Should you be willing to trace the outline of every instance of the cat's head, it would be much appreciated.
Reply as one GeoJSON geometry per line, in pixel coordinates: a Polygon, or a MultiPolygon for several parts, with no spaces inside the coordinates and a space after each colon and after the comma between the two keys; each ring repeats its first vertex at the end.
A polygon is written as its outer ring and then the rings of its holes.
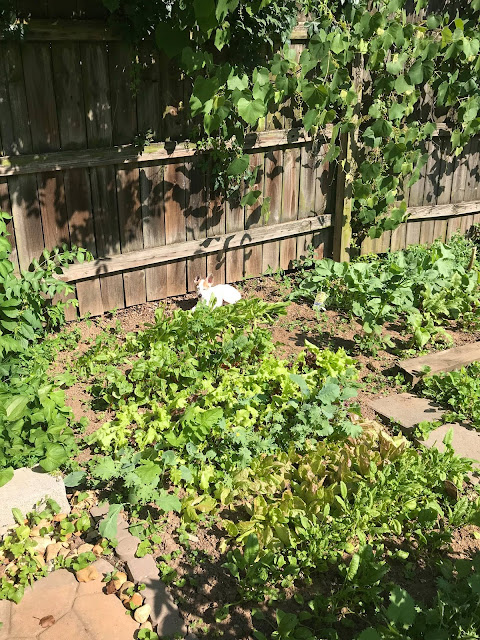
{"type": "Polygon", "coordinates": [[[196,287],[197,294],[199,298],[202,298],[204,292],[209,289],[213,286],[213,274],[209,274],[206,278],[201,278],[198,276],[194,279],[194,283],[196,287]]]}

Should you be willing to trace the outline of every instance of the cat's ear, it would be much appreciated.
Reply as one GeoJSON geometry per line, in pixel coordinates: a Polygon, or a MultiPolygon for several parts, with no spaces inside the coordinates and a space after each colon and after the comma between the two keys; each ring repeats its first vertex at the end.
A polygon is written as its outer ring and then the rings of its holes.
{"type": "Polygon", "coordinates": [[[209,285],[213,284],[213,275],[211,272],[207,277],[207,281],[209,285]]]}
{"type": "Polygon", "coordinates": [[[194,279],[194,284],[195,286],[199,284],[200,280],[200,277],[198,276],[197,275],[194,279]]]}

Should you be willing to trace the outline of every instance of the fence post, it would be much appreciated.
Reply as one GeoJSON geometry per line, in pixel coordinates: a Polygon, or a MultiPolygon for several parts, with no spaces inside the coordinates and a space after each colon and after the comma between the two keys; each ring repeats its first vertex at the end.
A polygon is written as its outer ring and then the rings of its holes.
{"type": "Polygon", "coordinates": [[[357,95],[357,99],[352,120],[356,127],[351,131],[340,135],[340,152],[337,171],[334,232],[333,243],[333,260],[338,261],[349,261],[351,256],[352,229],[351,225],[352,215],[353,181],[353,175],[358,164],[359,156],[358,125],[361,113],[364,75],[364,63],[363,56],[359,54],[353,63],[352,68],[353,85],[357,95]]]}

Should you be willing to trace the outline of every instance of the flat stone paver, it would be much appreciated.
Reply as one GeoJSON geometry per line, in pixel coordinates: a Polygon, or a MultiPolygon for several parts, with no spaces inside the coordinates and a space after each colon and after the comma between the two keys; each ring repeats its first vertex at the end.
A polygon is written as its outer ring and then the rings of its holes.
{"type": "Polygon", "coordinates": [[[10,626],[11,611],[12,603],[9,601],[4,600],[0,600],[0,622],[4,623],[0,630],[0,640],[4,640],[8,637],[10,626]]]}
{"type": "MultiPolygon", "coordinates": [[[[64,569],[57,570],[35,582],[33,586],[26,589],[24,597],[18,605],[7,601],[0,601],[0,619],[3,623],[0,633],[0,640],[136,640],[139,624],[127,612],[123,604],[116,594],[107,594],[105,590],[106,583],[102,581],[103,577],[115,569],[106,559],[99,559],[92,564],[97,570],[99,578],[86,583],[79,583],[74,574],[64,569]],[[51,626],[43,629],[39,621],[46,616],[52,616],[56,622],[51,626]]],[[[186,635],[187,629],[171,596],[158,576],[158,570],[156,575],[146,580],[146,590],[141,594],[146,596],[145,603],[151,605],[153,626],[158,625],[159,636],[172,637],[176,634],[186,635]]],[[[151,564],[141,563],[145,568],[151,564]]],[[[156,564],[150,555],[150,561],[156,564]]]]}
{"type": "MultiPolygon", "coordinates": [[[[140,627],[130,616],[126,615],[126,610],[119,598],[115,595],[108,596],[102,593],[78,597],[75,601],[73,610],[81,620],[88,632],[90,638],[94,640],[132,640],[136,630],[140,627]]],[[[64,640],[59,637],[54,640],[64,640]]]]}
{"type": "MultiPolygon", "coordinates": [[[[452,424],[445,424],[430,433],[427,438],[423,443],[430,448],[434,446],[442,452],[446,449],[443,440],[449,429],[453,427],[452,447],[457,455],[475,460],[473,467],[476,472],[480,471],[480,433],[476,430],[465,425],[456,423],[452,424]]],[[[477,483],[478,479],[472,478],[477,483]]]]}
{"type": "Polygon", "coordinates": [[[12,514],[12,508],[18,508],[23,515],[33,511],[38,503],[41,510],[45,505],[45,498],[51,498],[59,504],[62,513],[70,513],[70,506],[67,500],[65,486],[62,478],[50,475],[37,466],[31,469],[23,468],[15,470],[13,478],[0,489],[0,535],[4,534],[7,530],[16,524],[12,514]]]}
{"type": "Polygon", "coordinates": [[[468,365],[477,360],[480,360],[480,342],[476,342],[415,358],[407,359],[399,362],[399,366],[416,382],[420,377],[425,366],[430,367],[430,373],[447,372],[455,370],[468,365]]]}
{"type": "Polygon", "coordinates": [[[412,431],[421,421],[436,421],[441,419],[445,412],[440,406],[428,399],[418,397],[409,393],[402,393],[379,398],[369,402],[370,406],[374,409],[376,413],[387,420],[399,423],[405,430],[412,431]]]}
{"type": "Polygon", "coordinates": [[[77,590],[77,582],[73,574],[64,569],[60,569],[39,580],[31,587],[25,590],[24,596],[19,604],[12,607],[11,615],[10,636],[34,638],[43,630],[39,625],[39,620],[48,615],[52,615],[57,621],[71,609],[77,590]]]}
{"type": "MultiPolygon", "coordinates": [[[[389,421],[398,423],[404,432],[411,434],[421,421],[429,421],[433,422],[441,419],[446,411],[429,399],[421,398],[409,393],[395,394],[374,400],[369,403],[376,413],[389,421]]],[[[471,480],[476,484],[480,479],[477,474],[480,470],[480,432],[466,424],[453,423],[442,425],[430,433],[426,440],[417,440],[421,443],[430,448],[435,446],[441,453],[446,449],[443,440],[449,429],[453,427],[453,434],[452,445],[455,453],[459,456],[475,460],[473,466],[476,475],[470,474],[471,480]]]]}
{"type": "Polygon", "coordinates": [[[90,640],[90,636],[84,624],[80,619],[73,611],[69,611],[67,614],[53,625],[41,633],[39,637],[43,640],[90,640]]]}

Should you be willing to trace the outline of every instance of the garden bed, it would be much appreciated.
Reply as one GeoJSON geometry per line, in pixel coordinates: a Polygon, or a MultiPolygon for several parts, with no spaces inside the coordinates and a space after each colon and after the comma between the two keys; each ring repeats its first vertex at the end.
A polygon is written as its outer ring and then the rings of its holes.
{"type": "MultiPolygon", "coordinates": [[[[238,585],[236,580],[223,566],[227,559],[224,547],[225,532],[212,520],[198,524],[194,532],[187,533],[178,514],[171,514],[158,530],[162,541],[153,549],[164,579],[169,585],[190,629],[203,638],[247,639],[251,637],[253,627],[267,633],[273,621],[274,609],[261,605],[255,607],[266,615],[267,621],[252,622],[252,607],[236,603],[238,585]]],[[[329,310],[319,313],[314,311],[311,304],[303,301],[291,301],[285,314],[271,326],[273,340],[277,343],[276,352],[279,357],[293,359],[303,350],[306,339],[321,348],[343,348],[354,356],[359,370],[358,400],[363,418],[375,418],[374,414],[368,403],[371,399],[408,386],[396,367],[405,352],[396,355],[381,349],[375,356],[359,353],[353,338],[360,326],[341,312],[329,310]]],[[[389,579],[407,590],[414,599],[432,606],[436,593],[434,564],[441,556],[455,560],[471,558],[480,550],[480,529],[472,524],[455,530],[450,548],[440,553],[423,549],[415,552],[402,537],[390,539],[390,547],[394,554],[400,549],[408,549],[413,556],[406,566],[404,561],[391,561],[389,579]]],[[[120,311],[108,317],[83,320],[69,324],[69,330],[79,330],[81,337],[77,353],[86,351],[100,334],[110,332],[113,340],[122,339],[126,333],[140,331],[145,324],[154,322],[156,302],[120,311]]],[[[303,609],[302,602],[315,594],[327,595],[341,587],[336,570],[315,576],[311,585],[304,585],[298,590],[286,589],[286,599],[278,603],[284,612],[299,615],[303,609]]],[[[289,276],[269,276],[245,281],[241,286],[244,298],[257,297],[267,302],[277,302],[285,299],[293,289],[289,276]]],[[[84,383],[79,382],[66,389],[67,404],[72,407],[77,419],[86,415],[90,421],[86,434],[91,434],[114,414],[94,410],[84,383]]],[[[480,331],[469,332],[456,328],[453,322],[446,328],[454,345],[459,346],[479,339],[480,331]]],[[[188,295],[166,301],[164,305],[168,316],[176,309],[189,309],[195,304],[195,295],[188,295]]],[[[359,619],[345,627],[332,621],[341,639],[354,638],[366,625],[359,619]]],[[[64,351],[55,365],[55,373],[62,373],[62,362],[71,362],[72,352],[64,351]]],[[[403,342],[409,338],[392,327],[387,330],[393,341],[403,342]]],[[[90,456],[89,449],[83,449],[76,459],[83,464],[90,456]]],[[[429,345],[429,350],[442,348],[442,344],[429,345]]],[[[338,618],[349,617],[347,610],[338,618]]]]}

